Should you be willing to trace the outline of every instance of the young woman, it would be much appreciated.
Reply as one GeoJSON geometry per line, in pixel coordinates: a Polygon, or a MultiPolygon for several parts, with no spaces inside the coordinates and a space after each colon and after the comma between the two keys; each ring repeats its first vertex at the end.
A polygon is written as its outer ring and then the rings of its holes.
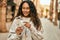
{"type": "Polygon", "coordinates": [[[42,40],[43,38],[41,34],[41,30],[42,28],[40,20],[37,15],[37,11],[32,1],[23,1],[19,7],[18,14],[17,12],[17,17],[15,18],[10,29],[9,33],[8,40],[42,40]]]}

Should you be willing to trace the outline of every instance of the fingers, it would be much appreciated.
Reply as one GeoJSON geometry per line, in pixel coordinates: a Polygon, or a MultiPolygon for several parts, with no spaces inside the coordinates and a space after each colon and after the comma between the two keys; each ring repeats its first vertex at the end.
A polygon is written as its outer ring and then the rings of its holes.
{"type": "Polygon", "coordinates": [[[28,28],[32,27],[30,26],[32,25],[27,22],[26,21],[24,26],[28,27],[28,28]]]}
{"type": "Polygon", "coordinates": [[[23,31],[22,27],[18,27],[16,30],[16,32],[18,35],[23,31]]]}

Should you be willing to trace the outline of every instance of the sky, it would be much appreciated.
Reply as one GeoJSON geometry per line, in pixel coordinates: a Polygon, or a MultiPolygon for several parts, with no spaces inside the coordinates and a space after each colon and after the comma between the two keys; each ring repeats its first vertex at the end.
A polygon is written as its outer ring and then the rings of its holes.
{"type": "Polygon", "coordinates": [[[40,4],[45,5],[49,5],[50,4],[50,0],[40,0],[40,4]]]}

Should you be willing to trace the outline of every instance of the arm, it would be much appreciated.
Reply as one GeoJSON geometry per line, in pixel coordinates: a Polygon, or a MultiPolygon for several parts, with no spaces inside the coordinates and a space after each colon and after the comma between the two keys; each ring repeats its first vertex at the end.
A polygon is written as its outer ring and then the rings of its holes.
{"type": "Polygon", "coordinates": [[[41,33],[42,35],[43,31],[43,30],[42,26],[40,29],[40,26],[37,30],[35,26],[34,28],[34,24],[31,22],[30,21],[31,27],[29,27],[30,31],[32,32],[41,33]]]}
{"type": "Polygon", "coordinates": [[[40,40],[44,38],[42,37],[43,35],[42,31],[41,33],[42,29],[41,30],[37,30],[34,26],[33,23],[29,23],[31,24],[31,27],[29,28],[31,32],[32,36],[33,39],[38,40],[36,39],[40,40]]]}
{"type": "Polygon", "coordinates": [[[19,35],[17,35],[15,31],[18,26],[17,19],[18,18],[15,18],[9,31],[8,40],[13,40],[11,39],[15,40],[20,39],[20,38],[22,34],[22,33],[19,35]]]}
{"type": "Polygon", "coordinates": [[[24,26],[28,28],[29,28],[30,32],[31,32],[31,36],[33,39],[34,40],[42,40],[43,39],[42,34],[40,29],[40,31],[35,28],[32,22],[28,23],[30,22],[25,22],[25,25],[24,26]]]}

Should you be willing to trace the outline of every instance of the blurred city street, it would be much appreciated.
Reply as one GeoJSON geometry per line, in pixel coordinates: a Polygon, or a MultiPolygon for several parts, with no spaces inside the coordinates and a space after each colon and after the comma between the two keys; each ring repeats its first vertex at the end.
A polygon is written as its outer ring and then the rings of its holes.
{"type": "Polygon", "coordinates": [[[41,21],[43,30],[43,35],[44,39],[42,40],[60,40],[60,33],[59,24],[60,26],[58,19],[59,21],[58,16],[59,13],[60,15],[59,11],[60,13],[60,0],[47,0],[49,1],[45,0],[0,0],[0,40],[7,40],[9,32],[6,31],[9,31],[10,28],[13,20],[16,16],[17,15],[19,6],[22,1],[31,1],[35,4],[37,11],[39,17],[41,21]],[[54,26],[54,24],[55,24],[55,25],[54,26]],[[56,27],[56,25],[57,25],[57,26],[56,27]]]}
{"type": "MultiPolygon", "coordinates": [[[[60,30],[58,26],[54,26],[53,23],[48,20],[49,19],[44,18],[40,18],[41,20],[44,32],[43,34],[44,40],[60,40],[60,30]]],[[[9,33],[0,33],[0,40],[7,40],[8,34],[9,33]]],[[[11,22],[6,23],[7,25],[6,24],[8,31],[10,28],[11,22]]]]}

